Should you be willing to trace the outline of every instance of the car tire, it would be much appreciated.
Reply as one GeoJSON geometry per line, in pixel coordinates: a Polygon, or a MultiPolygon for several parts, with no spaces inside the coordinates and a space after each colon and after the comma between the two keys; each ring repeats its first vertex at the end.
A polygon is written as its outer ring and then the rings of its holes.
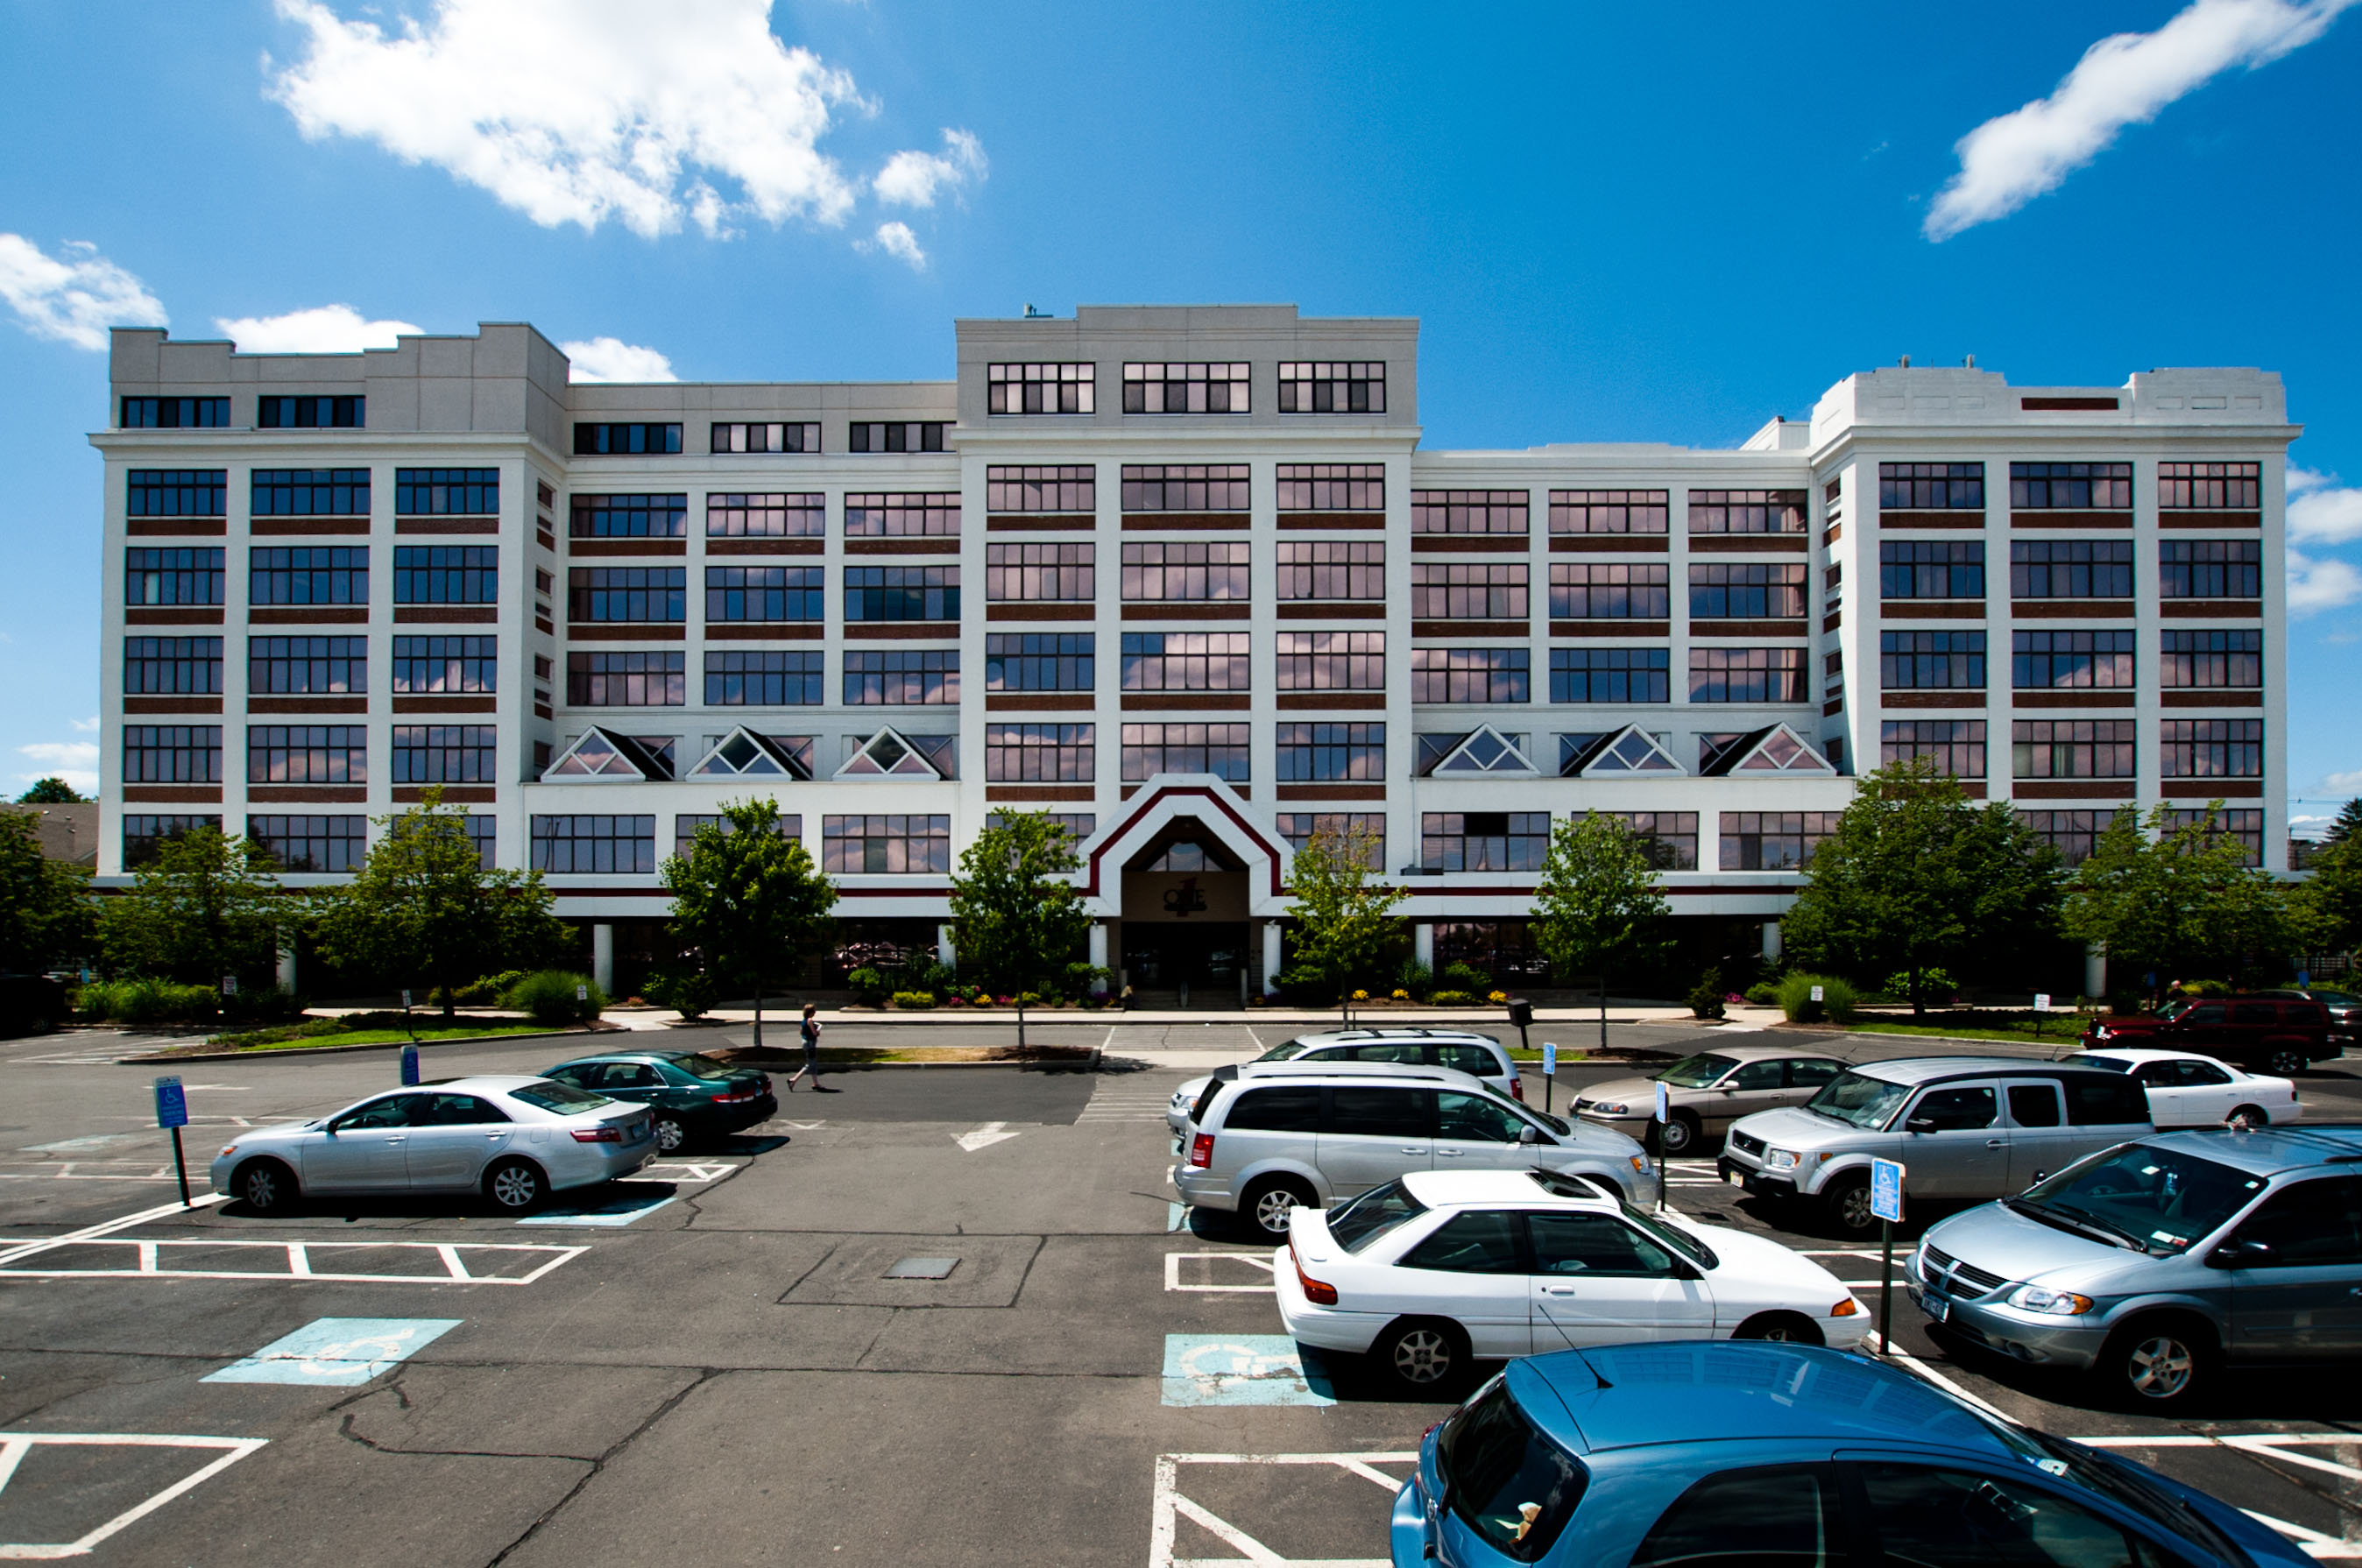
{"type": "Polygon", "coordinates": [[[1292,1178],[1274,1178],[1257,1182],[1243,1195],[1239,1210],[1242,1219],[1264,1237],[1277,1242],[1285,1242],[1288,1235],[1288,1210],[1299,1205],[1318,1205],[1317,1196],[1306,1184],[1292,1178]]]}
{"type": "Polygon", "coordinates": [[[1694,1152],[1704,1136],[1696,1117],[1686,1111],[1673,1111],[1667,1122],[1658,1129],[1655,1140],[1658,1154],[1666,1158],[1684,1157],[1694,1152]]]}
{"type": "Polygon", "coordinates": [[[1381,1333],[1370,1350],[1371,1365],[1397,1391],[1419,1398],[1429,1398],[1450,1388],[1473,1360],[1466,1333],[1460,1325],[1448,1320],[1416,1318],[1397,1320],[1381,1333]]]}
{"type": "Polygon", "coordinates": [[[487,1198],[502,1213],[528,1213],[545,1200],[549,1191],[546,1176],[532,1161],[511,1157],[496,1163],[483,1177],[483,1190],[487,1198]]]}
{"type": "Polygon", "coordinates": [[[2180,1412],[2189,1409],[2211,1385],[2216,1349],[2214,1333],[2202,1320],[2180,1316],[2159,1316],[2137,1320],[2113,1333],[2093,1367],[2111,1400],[2121,1408],[2151,1412],[2180,1412]]]}
{"type": "Polygon", "coordinates": [[[2260,1107],[2251,1104],[2243,1104],[2234,1109],[2225,1118],[2225,1124],[2234,1127],[2264,1127],[2269,1124],[2269,1114],[2260,1107]]]}
{"type": "Polygon", "coordinates": [[[231,1179],[232,1193],[253,1215],[276,1218],[291,1212],[297,1207],[301,1195],[295,1176],[290,1168],[277,1159],[257,1158],[238,1166],[231,1179]]]}
{"type": "Polygon", "coordinates": [[[1867,1235],[1879,1222],[1871,1210],[1871,1187],[1867,1176],[1853,1176],[1832,1183],[1822,1195],[1829,1218],[1839,1232],[1849,1238],[1867,1235]]]}
{"type": "Polygon", "coordinates": [[[676,1154],[687,1147],[691,1141],[689,1126],[677,1115],[668,1112],[658,1112],[653,1120],[652,1128],[657,1154],[676,1154]]]}
{"type": "Polygon", "coordinates": [[[2300,1050],[2290,1047],[2277,1047],[2268,1049],[2264,1055],[2264,1071],[2272,1076],[2292,1078],[2303,1073],[2310,1065],[2310,1059],[2300,1050]]]}
{"type": "Polygon", "coordinates": [[[1732,1333],[1731,1339],[1790,1342],[1812,1346],[1822,1346],[1826,1339],[1817,1325],[1803,1314],[1786,1311],[1772,1311],[1759,1314],[1743,1321],[1732,1333]]]}

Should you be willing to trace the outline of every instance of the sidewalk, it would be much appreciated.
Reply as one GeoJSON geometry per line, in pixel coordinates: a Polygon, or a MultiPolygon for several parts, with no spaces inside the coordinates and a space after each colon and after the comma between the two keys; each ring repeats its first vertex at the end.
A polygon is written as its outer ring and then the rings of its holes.
{"type": "MultiPolygon", "coordinates": [[[[1027,1028],[1077,1026],[1188,1025],[1270,1026],[1302,1032],[1310,1028],[1346,1028],[1338,1010],[1274,1007],[1247,1009],[1139,1010],[1028,1010],[1027,1028]]],[[[842,1027],[1017,1026],[1014,1008],[938,1010],[917,1011],[822,1008],[822,1022],[842,1027]]],[[[1351,1027],[1459,1027],[1515,1034],[1503,1009],[1363,1009],[1355,1013],[1351,1027]]],[[[1694,1019],[1687,1007],[1617,1002],[1611,999],[1606,1020],[1610,1025],[1649,1025],[1752,1030],[1779,1018],[1777,1009],[1733,1008],[1733,1018],[1719,1023],[1694,1019]]],[[[1548,1027],[1565,1035],[1586,1025],[1596,1031],[1599,1015],[1595,1008],[1537,1008],[1529,1034],[1548,1027]]],[[[627,1028],[668,1028],[669,1010],[609,1007],[602,1017],[627,1028]]],[[[705,1016],[734,1026],[753,1021],[752,1007],[719,1007],[705,1016]]],[[[801,1004],[764,1009],[765,1024],[792,1027],[801,1004]]]]}

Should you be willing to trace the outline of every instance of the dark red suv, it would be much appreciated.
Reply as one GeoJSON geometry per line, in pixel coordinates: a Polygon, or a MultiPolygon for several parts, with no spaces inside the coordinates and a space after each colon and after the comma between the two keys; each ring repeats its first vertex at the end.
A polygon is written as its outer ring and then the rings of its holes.
{"type": "Polygon", "coordinates": [[[2291,1077],[2313,1062],[2334,1059],[2342,1054],[2343,1041],[2332,1032],[2327,1010],[2317,1000],[2241,996],[2225,999],[2198,999],[2174,1002],[2154,1016],[2094,1018],[2082,1037],[2086,1048],[2118,1047],[2181,1050],[2230,1061],[2248,1070],[2291,1077]]]}

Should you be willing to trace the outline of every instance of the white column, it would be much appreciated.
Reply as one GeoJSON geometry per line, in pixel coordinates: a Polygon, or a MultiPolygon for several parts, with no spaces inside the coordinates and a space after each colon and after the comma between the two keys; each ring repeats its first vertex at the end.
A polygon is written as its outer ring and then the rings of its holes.
{"type": "Polygon", "coordinates": [[[295,947],[291,944],[280,947],[277,957],[277,982],[279,988],[292,994],[298,988],[298,955],[295,947]]]}
{"type": "Polygon", "coordinates": [[[612,997],[613,993],[613,926],[608,922],[595,922],[592,926],[592,978],[599,987],[612,997]]]}
{"type": "Polygon", "coordinates": [[[947,966],[955,965],[955,953],[953,938],[953,926],[945,923],[938,925],[936,939],[936,951],[938,962],[947,966]]]}
{"type": "Polygon", "coordinates": [[[1264,927],[1264,971],[1265,990],[1276,990],[1279,974],[1282,966],[1282,925],[1275,920],[1266,922],[1264,927]]]}
{"type": "Polygon", "coordinates": [[[1089,928],[1087,942],[1087,961],[1093,967],[1101,968],[1108,967],[1109,947],[1109,934],[1107,923],[1103,921],[1095,921],[1089,928]]]}
{"type": "Polygon", "coordinates": [[[2093,942],[2087,944],[2084,966],[2084,994],[2097,1000],[2105,1001],[2108,979],[2106,949],[2104,943],[2093,942]]]}
{"type": "Polygon", "coordinates": [[[1780,922],[1768,922],[1763,923],[1761,930],[1761,955],[1765,963],[1778,963],[1782,954],[1782,940],[1780,922]]]}
{"type": "Polygon", "coordinates": [[[1434,925],[1430,922],[1418,922],[1413,924],[1414,961],[1431,971],[1434,964],[1434,925]]]}

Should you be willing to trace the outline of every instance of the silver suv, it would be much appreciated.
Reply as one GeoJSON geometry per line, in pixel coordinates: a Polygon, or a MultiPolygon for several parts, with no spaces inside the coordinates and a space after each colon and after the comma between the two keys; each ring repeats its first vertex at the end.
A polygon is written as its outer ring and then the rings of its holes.
{"type": "Polygon", "coordinates": [[[1904,1059],[1859,1065],[1834,1078],[1805,1105],[1760,1112],[1733,1122],[1716,1168],[1725,1182],[1736,1176],[1749,1193],[1778,1198],[1813,1198],[1824,1204],[1840,1231],[1860,1235],[1877,1224],[1869,1206],[1870,1162],[1882,1156],[1905,1165],[1905,1198],[1970,1202],[2016,1193],[2086,1155],[2153,1130],[2141,1087],[2121,1074],[2017,1059],[1955,1056],[1904,1059]]]}
{"type": "Polygon", "coordinates": [[[2227,1361],[2362,1360],[2362,1127],[2181,1130],[2138,1139],[2077,1164],[2018,1196],[1950,1218],[1928,1231],[1908,1266],[1905,1283],[1923,1311],[1963,1338],[2032,1365],[2092,1371],[2136,1408],[2171,1409],[2189,1403],[2227,1361]]]}
{"type": "Polygon", "coordinates": [[[1275,1241],[1287,1237],[1289,1210],[1300,1203],[1327,1206],[1407,1174],[1432,1169],[1541,1169],[1583,1178],[1628,1201],[1640,1202],[1642,1181],[1652,1169],[1639,1144],[1620,1133],[1564,1121],[1508,1100],[1470,1076],[1441,1068],[1342,1065],[1315,1075],[1249,1066],[1219,1068],[1192,1110],[1185,1160],[1173,1174],[1181,1196],[1190,1205],[1241,1212],[1275,1241]]]}
{"type": "MultiPolygon", "coordinates": [[[[1308,1065],[1380,1063],[1448,1068],[1474,1076],[1498,1093],[1521,1100],[1525,1097],[1519,1074],[1507,1048],[1496,1037],[1465,1030],[1402,1026],[1330,1030],[1301,1035],[1268,1049],[1253,1060],[1256,1065],[1288,1062],[1308,1065]]],[[[1211,1078],[1200,1077],[1183,1083],[1169,1100],[1165,1121],[1176,1137],[1185,1133],[1190,1111],[1211,1078]]]]}

